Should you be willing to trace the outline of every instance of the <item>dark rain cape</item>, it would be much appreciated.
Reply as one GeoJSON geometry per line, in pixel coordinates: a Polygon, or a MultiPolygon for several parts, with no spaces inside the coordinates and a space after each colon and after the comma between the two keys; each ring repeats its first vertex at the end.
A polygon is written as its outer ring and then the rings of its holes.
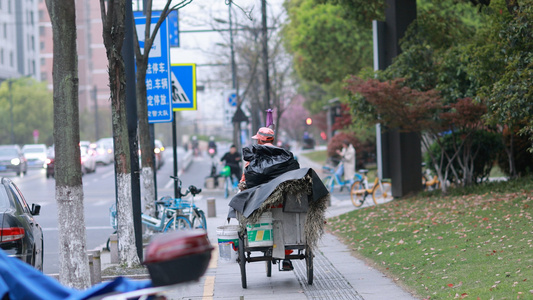
{"type": "Polygon", "coordinates": [[[229,203],[230,211],[227,218],[238,218],[241,225],[257,222],[262,213],[276,206],[283,205],[284,209],[289,206],[294,206],[296,203],[285,203],[289,198],[292,201],[302,201],[295,197],[287,197],[288,194],[296,195],[301,194],[307,195],[307,216],[305,230],[307,241],[310,247],[314,247],[322,234],[325,221],[325,212],[329,198],[329,193],[319,177],[313,169],[309,168],[303,168],[283,173],[270,181],[242,191],[236,194],[229,203]]]}
{"type": "Polygon", "coordinates": [[[282,148],[265,145],[251,145],[253,146],[243,148],[243,160],[249,162],[249,164],[244,170],[244,174],[247,188],[251,188],[270,181],[288,171],[295,170],[300,168],[298,161],[294,159],[293,153],[282,148]]]}

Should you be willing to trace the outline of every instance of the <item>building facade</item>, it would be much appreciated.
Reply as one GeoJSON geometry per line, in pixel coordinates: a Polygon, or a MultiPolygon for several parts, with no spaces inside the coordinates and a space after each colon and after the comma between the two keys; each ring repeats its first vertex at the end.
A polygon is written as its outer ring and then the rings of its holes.
{"type": "Polygon", "coordinates": [[[23,76],[30,76],[40,81],[39,48],[37,44],[39,38],[39,31],[37,13],[37,0],[0,0],[0,81],[23,76]]]}
{"type": "MultiPolygon", "coordinates": [[[[75,0],[76,12],[77,40],[72,42],[77,42],[78,58],[79,98],[79,106],[80,112],[94,112],[95,110],[110,109],[110,91],[108,85],[107,58],[102,36],[102,24],[100,12],[100,1],[75,0]]],[[[38,1],[39,21],[40,65],[40,76],[42,81],[47,81],[49,89],[53,89],[52,67],[53,69],[53,42],[52,27],[46,5],[44,0],[24,0],[27,1],[38,1]]]]}

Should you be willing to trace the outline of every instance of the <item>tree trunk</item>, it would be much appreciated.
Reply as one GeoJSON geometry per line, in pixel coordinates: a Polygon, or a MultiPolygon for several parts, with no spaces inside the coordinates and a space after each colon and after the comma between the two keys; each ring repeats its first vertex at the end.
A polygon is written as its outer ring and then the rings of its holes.
{"type": "Polygon", "coordinates": [[[136,88],[137,92],[137,107],[139,130],[139,143],[141,151],[141,170],[142,206],[145,213],[151,215],[155,215],[155,201],[154,168],[154,148],[152,144],[152,138],[149,130],[147,102],[146,73],[148,61],[148,56],[142,55],[141,59],[138,56],[136,60],[137,66],[137,70],[136,74],[137,80],[136,88]]]}
{"type": "Polygon", "coordinates": [[[62,284],[79,289],[84,289],[90,286],[90,279],[88,259],[86,253],[86,237],[84,215],[83,194],[79,140],[78,81],[78,67],[76,43],[76,31],[75,0],[69,0],[61,1],[45,0],[52,24],[54,48],[53,52],[54,118],[54,134],[56,174],[56,199],[58,207],[59,239],[60,246],[59,251],[60,264],[59,269],[59,279],[62,284]]]}
{"type": "Polygon", "coordinates": [[[109,83],[111,95],[112,117],[114,144],[115,169],[117,186],[117,232],[120,264],[130,267],[141,264],[136,251],[133,218],[131,179],[130,152],[126,113],[125,66],[121,51],[125,34],[125,1],[100,0],[103,26],[103,38],[107,54],[109,70],[109,83]]]}

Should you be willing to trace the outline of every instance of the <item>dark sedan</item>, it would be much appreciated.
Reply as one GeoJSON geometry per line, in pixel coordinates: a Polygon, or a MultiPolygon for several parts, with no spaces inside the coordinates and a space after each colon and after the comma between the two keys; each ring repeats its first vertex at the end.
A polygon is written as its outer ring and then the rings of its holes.
{"type": "Polygon", "coordinates": [[[5,145],[0,147],[0,172],[15,172],[18,176],[22,174],[26,174],[27,170],[27,162],[25,157],[19,146],[15,145],[5,145]]]}
{"type": "Polygon", "coordinates": [[[0,178],[0,193],[0,248],[4,250],[9,256],[16,257],[42,271],[43,265],[43,236],[42,229],[33,217],[38,215],[40,210],[40,205],[33,204],[29,207],[20,191],[10,179],[6,178],[0,178]]]}

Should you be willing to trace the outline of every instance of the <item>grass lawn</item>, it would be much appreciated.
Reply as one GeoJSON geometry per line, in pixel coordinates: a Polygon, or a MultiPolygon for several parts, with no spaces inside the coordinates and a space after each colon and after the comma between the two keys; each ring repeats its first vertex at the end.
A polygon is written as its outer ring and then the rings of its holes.
{"type": "Polygon", "coordinates": [[[311,160],[320,164],[324,165],[327,159],[327,150],[322,150],[318,151],[314,151],[312,152],[302,153],[302,154],[311,160]]]}
{"type": "Polygon", "coordinates": [[[422,299],[533,299],[533,178],[529,177],[507,182],[494,182],[466,189],[453,189],[447,197],[441,196],[440,191],[425,192],[411,198],[397,200],[384,204],[354,211],[328,220],[328,230],[340,237],[352,248],[356,256],[361,257],[422,299]]]}

